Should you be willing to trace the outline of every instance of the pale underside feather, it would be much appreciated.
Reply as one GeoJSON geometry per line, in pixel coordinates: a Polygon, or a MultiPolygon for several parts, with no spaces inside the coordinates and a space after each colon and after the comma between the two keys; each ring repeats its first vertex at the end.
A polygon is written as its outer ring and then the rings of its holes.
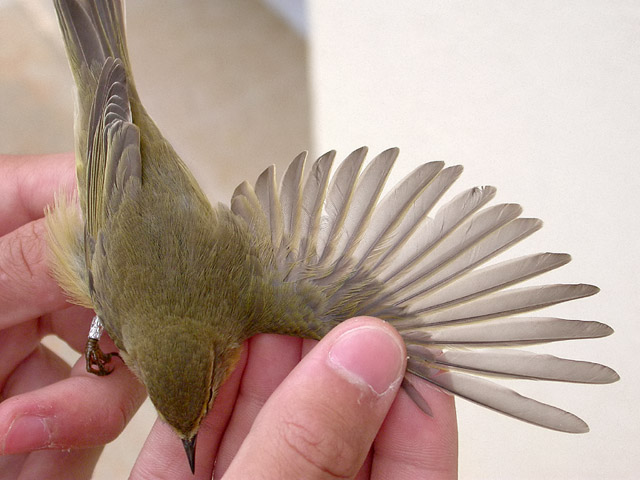
{"type": "Polygon", "coordinates": [[[335,151],[330,151],[319,158],[313,165],[309,176],[306,181],[302,198],[302,206],[300,226],[302,239],[301,254],[303,259],[309,259],[317,257],[317,250],[316,246],[317,240],[321,227],[321,222],[329,176],[336,153],[335,151]]]}
{"type": "Polygon", "coordinates": [[[427,326],[460,323],[496,318],[520,313],[532,311],[563,302],[593,295],[598,292],[598,288],[591,285],[581,284],[568,285],[558,284],[538,286],[524,287],[495,292],[485,296],[480,291],[477,295],[481,297],[472,302],[473,296],[410,312],[414,315],[422,313],[419,320],[410,320],[394,322],[395,327],[402,330],[419,326],[427,326]]]}
{"type": "Polygon", "coordinates": [[[287,248],[296,255],[299,250],[301,235],[301,230],[300,225],[302,213],[302,182],[307,152],[303,152],[295,158],[287,170],[283,178],[280,197],[283,215],[283,233],[287,248]]]}
{"type": "Polygon", "coordinates": [[[318,233],[316,245],[316,251],[322,262],[329,258],[334,248],[333,242],[340,237],[344,223],[349,212],[349,208],[359,174],[367,152],[366,147],[362,147],[348,156],[338,167],[330,182],[324,206],[323,227],[318,233]]]}
{"type": "Polygon", "coordinates": [[[366,258],[376,244],[380,242],[393,226],[398,223],[417,198],[443,167],[443,162],[434,162],[422,165],[408,175],[391,190],[381,201],[378,208],[383,214],[373,218],[365,236],[359,244],[354,254],[355,258],[366,258]]]}
{"type": "Polygon", "coordinates": [[[236,187],[236,188],[232,196],[232,201],[238,198],[244,198],[250,208],[249,212],[247,212],[246,216],[242,215],[248,223],[252,223],[253,221],[264,220],[266,215],[260,210],[260,203],[252,187],[245,181],[236,187]]]}
{"type": "MultiPolygon", "coordinates": [[[[424,211],[415,216],[415,224],[410,227],[400,228],[396,234],[397,239],[380,257],[376,264],[371,269],[372,273],[380,278],[384,275],[391,277],[403,270],[403,266],[413,264],[420,256],[421,252],[429,251],[428,239],[434,239],[443,238],[475,212],[484,206],[495,194],[495,187],[475,187],[464,192],[442,207],[433,218],[422,218],[433,208],[433,204],[424,203],[423,207],[424,211]]],[[[434,190],[431,195],[434,204],[450,186],[453,181],[460,175],[461,169],[456,169],[449,167],[441,172],[433,186],[428,190],[434,190]]],[[[407,215],[403,223],[410,224],[406,219],[411,217],[407,215]]],[[[416,210],[414,205],[410,211],[416,210]]]]}
{"type": "Polygon", "coordinates": [[[438,368],[453,368],[477,372],[481,374],[520,378],[538,379],[580,383],[610,383],[617,380],[617,374],[607,367],[589,362],[571,360],[519,350],[506,349],[498,350],[442,350],[419,345],[409,345],[406,350],[409,356],[426,360],[438,368]]]}
{"type": "Polygon", "coordinates": [[[358,265],[368,270],[375,268],[373,262],[380,263],[388,256],[393,254],[405,243],[429,212],[437,200],[451,185],[461,172],[461,168],[451,167],[442,171],[443,162],[433,162],[419,167],[401,182],[383,198],[367,232],[354,252],[354,258],[358,260],[358,265]]]}
{"type": "Polygon", "coordinates": [[[574,339],[598,338],[607,336],[613,333],[611,327],[599,322],[563,319],[548,317],[507,317],[484,322],[466,324],[448,325],[443,328],[430,327],[428,332],[422,330],[404,331],[403,336],[407,341],[433,345],[456,345],[465,347],[484,346],[516,346],[545,343],[574,339]]]}
{"type": "MultiPolygon", "coordinates": [[[[418,311],[424,311],[436,305],[445,305],[460,301],[479,297],[503,289],[564,265],[569,261],[570,256],[562,254],[536,254],[523,257],[495,264],[469,272],[469,270],[481,262],[469,262],[470,267],[468,269],[458,264],[450,268],[444,268],[399,300],[397,304],[407,304],[411,302],[412,308],[418,311]]],[[[483,255],[480,260],[486,260],[483,255]]]]}
{"type": "Polygon", "coordinates": [[[281,246],[283,234],[283,214],[276,183],[275,172],[275,166],[272,165],[259,176],[254,189],[259,202],[268,220],[267,222],[270,226],[271,238],[273,245],[281,246]]]}
{"type": "Polygon", "coordinates": [[[588,425],[575,415],[560,409],[523,396],[503,386],[482,378],[453,371],[445,371],[430,367],[425,363],[418,361],[408,360],[408,367],[409,371],[445,390],[479,404],[524,421],[544,427],[569,433],[584,433],[588,431],[588,425]]]}
{"type": "Polygon", "coordinates": [[[327,246],[327,251],[323,256],[322,264],[328,265],[337,261],[341,258],[351,258],[354,250],[367,229],[375,207],[398,153],[398,149],[391,149],[382,153],[372,160],[359,177],[352,196],[344,206],[345,216],[344,223],[334,235],[327,246]]]}
{"type": "Polygon", "coordinates": [[[403,288],[421,278],[427,273],[435,271],[464,251],[472,247],[478,242],[516,218],[522,211],[520,205],[510,204],[496,205],[483,210],[453,230],[449,229],[443,230],[434,225],[427,233],[422,250],[414,257],[401,266],[397,267],[391,271],[383,273],[378,277],[384,282],[389,282],[392,278],[399,288],[403,288]]]}

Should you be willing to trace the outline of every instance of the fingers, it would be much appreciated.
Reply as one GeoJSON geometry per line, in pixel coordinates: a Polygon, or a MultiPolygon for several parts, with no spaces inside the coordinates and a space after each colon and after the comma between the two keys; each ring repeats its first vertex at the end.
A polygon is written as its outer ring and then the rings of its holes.
{"type": "MultiPolygon", "coordinates": [[[[187,479],[191,478],[195,480],[207,478],[212,478],[201,475],[203,469],[197,462],[195,475],[191,475],[187,461],[186,455],[180,440],[174,431],[165,422],[158,418],[154,424],[137,459],[128,480],[138,480],[187,479]]],[[[195,461],[199,461],[198,454],[195,461]]]]}
{"type": "MultiPolygon", "coordinates": [[[[14,396],[0,404],[0,454],[15,454],[41,449],[60,449],[95,446],[104,444],[112,440],[122,431],[145,397],[144,388],[118,359],[114,359],[115,369],[111,375],[104,377],[97,377],[85,372],[84,358],[81,358],[72,369],[70,378],[43,387],[36,390],[14,396]]],[[[20,382],[12,387],[20,391],[20,382]]]]}
{"type": "Polygon", "coordinates": [[[255,421],[249,434],[226,473],[224,478],[301,478],[316,479],[351,478],[355,476],[366,458],[372,443],[397,392],[405,367],[404,344],[394,329],[379,320],[364,317],[346,322],[333,330],[307,355],[269,399],[255,421]]]}
{"type": "Polygon", "coordinates": [[[26,458],[21,467],[19,476],[8,477],[6,478],[35,479],[64,480],[71,479],[77,480],[90,479],[103,448],[103,446],[98,447],[72,450],[53,450],[33,452],[26,458]]]}
{"type": "Polygon", "coordinates": [[[72,154],[48,156],[0,156],[0,328],[5,328],[13,324],[29,319],[36,318],[45,313],[65,306],[65,299],[61,291],[49,273],[46,240],[46,230],[42,219],[45,206],[52,203],[54,194],[62,189],[71,190],[74,184],[74,164],[72,154]]]}
{"type": "Polygon", "coordinates": [[[405,392],[401,390],[391,408],[374,444],[374,456],[371,478],[381,479],[392,478],[400,480],[420,478],[457,479],[457,427],[454,400],[452,396],[413,376],[410,380],[432,409],[433,417],[426,415],[417,407],[405,392]]]}
{"type": "Polygon", "coordinates": [[[60,191],[72,191],[75,186],[75,178],[73,154],[60,154],[43,156],[0,156],[0,235],[3,235],[26,223],[42,217],[45,206],[52,203],[54,194],[60,191]]]}
{"type": "MultiPolygon", "coordinates": [[[[2,478],[49,478],[53,479],[72,478],[77,479],[90,478],[102,448],[100,447],[71,450],[52,450],[33,452],[21,455],[10,455],[0,457],[0,472],[3,472],[2,478]]],[[[10,396],[34,390],[61,380],[67,377],[71,368],[46,347],[39,345],[23,360],[15,370],[10,380],[6,383],[3,394],[10,396]]]]}
{"type": "MultiPolygon", "coordinates": [[[[0,392],[4,392],[6,384],[17,365],[21,364],[34,350],[40,342],[40,337],[37,330],[37,326],[36,322],[26,322],[0,331],[0,352],[2,352],[2,361],[0,361],[0,392]]],[[[0,401],[4,398],[4,394],[0,393],[0,401]]]]}
{"type": "Polygon", "coordinates": [[[6,328],[17,323],[30,319],[36,318],[48,312],[65,307],[66,300],[61,290],[49,272],[46,239],[46,229],[43,220],[36,220],[22,226],[0,238],[0,328],[6,328]]]}
{"type": "Polygon", "coordinates": [[[3,397],[8,398],[24,393],[29,392],[64,379],[70,374],[71,367],[54,353],[43,345],[39,344],[34,348],[24,360],[20,362],[4,385],[3,392],[3,397]]]}
{"type": "Polygon", "coordinates": [[[248,360],[229,424],[225,431],[224,441],[221,445],[216,461],[216,470],[220,472],[226,471],[248,433],[259,412],[270,396],[300,361],[302,340],[298,338],[276,335],[265,334],[254,336],[248,343],[248,360]]]}

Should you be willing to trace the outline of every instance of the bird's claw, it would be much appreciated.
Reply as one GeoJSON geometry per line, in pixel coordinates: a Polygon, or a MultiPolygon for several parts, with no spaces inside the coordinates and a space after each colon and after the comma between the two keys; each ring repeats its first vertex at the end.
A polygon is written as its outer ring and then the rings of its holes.
{"type": "Polygon", "coordinates": [[[121,357],[117,352],[114,352],[105,354],[100,348],[96,339],[88,339],[85,351],[86,368],[87,372],[100,376],[104,376],[109,374],[113,371],[113,367],[108,369],[107,365],[110,361],[112,357],[121,357]]]}

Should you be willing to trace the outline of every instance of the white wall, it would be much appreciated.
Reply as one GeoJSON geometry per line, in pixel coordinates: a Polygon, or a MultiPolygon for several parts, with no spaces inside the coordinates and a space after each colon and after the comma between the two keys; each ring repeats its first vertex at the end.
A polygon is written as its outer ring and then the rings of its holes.
{"type": "Polygon", "coordinates": [[[638,286],[640,282],[638,199],[640,143],[640,3],[632,1],[560,1],[510,2],[493,0],[477,2],[406,0],[400,3],[381,0],[313,0],[309,2],[309,36],[316,154],[335,147],[342,156],[364,143],[375,153],[389,146],[400,146],[401,154],[396,180],[421,162],[436,160],[463,164],[466,168],[456,192],[475,183],[499,186],[498,200],[522,203],[526,215],[545,219],[543,230],[518,247],[518,253],[549,250],[572,252],[573,263],[545,277],[549,281],[597,283],[604,290],[595,297],[545,311],[561,316],[599,320],[611,324],[618,333],[606,339],[555,345],[546,349],[557,354],[607,363],[618,370],[623,380],[612,386],[588,386],[517,382],[518,390],[568,409],[586,419],[593,430],[587,435],[575,436],[542,430],[459,400],[461,478],[576,478],[636,478],[640,463],[640,377],[636,361],[640,347],[638,286]]]}

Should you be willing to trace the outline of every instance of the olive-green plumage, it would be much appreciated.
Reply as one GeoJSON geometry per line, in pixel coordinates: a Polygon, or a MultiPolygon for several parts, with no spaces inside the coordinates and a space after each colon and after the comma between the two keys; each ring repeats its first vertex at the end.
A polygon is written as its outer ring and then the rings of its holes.
{"type": "Polygon", "coordinates": [[[514,315],[598,292],[590,285],[548,285],[511,289],[507,287],[567,263],[569,255],[542,253],[484,266],[485,262],[541,227],[539,220],[520,218],[521,208],[511,203],[484,208],[496,191],[491,187],[474,188],[461,193],[431,216],[431,210],[462,170],[437,162],[421,165],[381,200],[383,186],[398,153],[394,148],[379,155],[362,170],[366,149],[355,150],[329,179],[334,156],[332,151],[315,162],[306,176],[304,154],[294,160],[278,188],[273,167],[264,171],[253,188],[245,182],[237,188],[230,207],[211,205],[188,170],[147,114],[136,93],[125,44],[122,0],[55,0],[55,4],[77,87],[76,148],[79,211],[75,199],[60,198],[47,216],[54,274],[73,301],[94,309],[129,365],[144,383],[157,410],[183,440],[192,468],[196,433],[219,388],[235,366],[243,341],[257,333],[280,333],[318,339],[343,320],[355,315],[374,315],[392,322],[406,340],[409,357],[404,389],[425,412],[429,410],[409,380],[418,377],[478,403],[535,424],[570,432],[586,431],[586,424],[575,416],[474,376],[474,373],[592,383],[614,382],[618,375],[607,367],[515,350],[481,349],[477,347],[510,346],[608,335],[613,331],[601,323],[514,315]]]}
{"type": "Polygon", "coordinates": [[[192,438],[219,386],[230,372],[243,340],[261,331],[274,331],[320,338],[312,307],[317,303],[315,291],[301,296],[275,278],[273,248],[268,239],[255,237],[243,220],[222,205],[213,208],[182,161],[154,124],[139,101],[129,69],[122,27],[123,12],[121,2],[60,2],[56,4],[78,90],[76,134],[79,201],[85,223],[83,228],[73,207],[66,202],[48,216],[57,276],[75,301],[95,309],[128,364],[142,379],[160,413],[184,438],[192,438]],[[278,325],[269,324],[270,318],[278,318],[278,325]]]}

